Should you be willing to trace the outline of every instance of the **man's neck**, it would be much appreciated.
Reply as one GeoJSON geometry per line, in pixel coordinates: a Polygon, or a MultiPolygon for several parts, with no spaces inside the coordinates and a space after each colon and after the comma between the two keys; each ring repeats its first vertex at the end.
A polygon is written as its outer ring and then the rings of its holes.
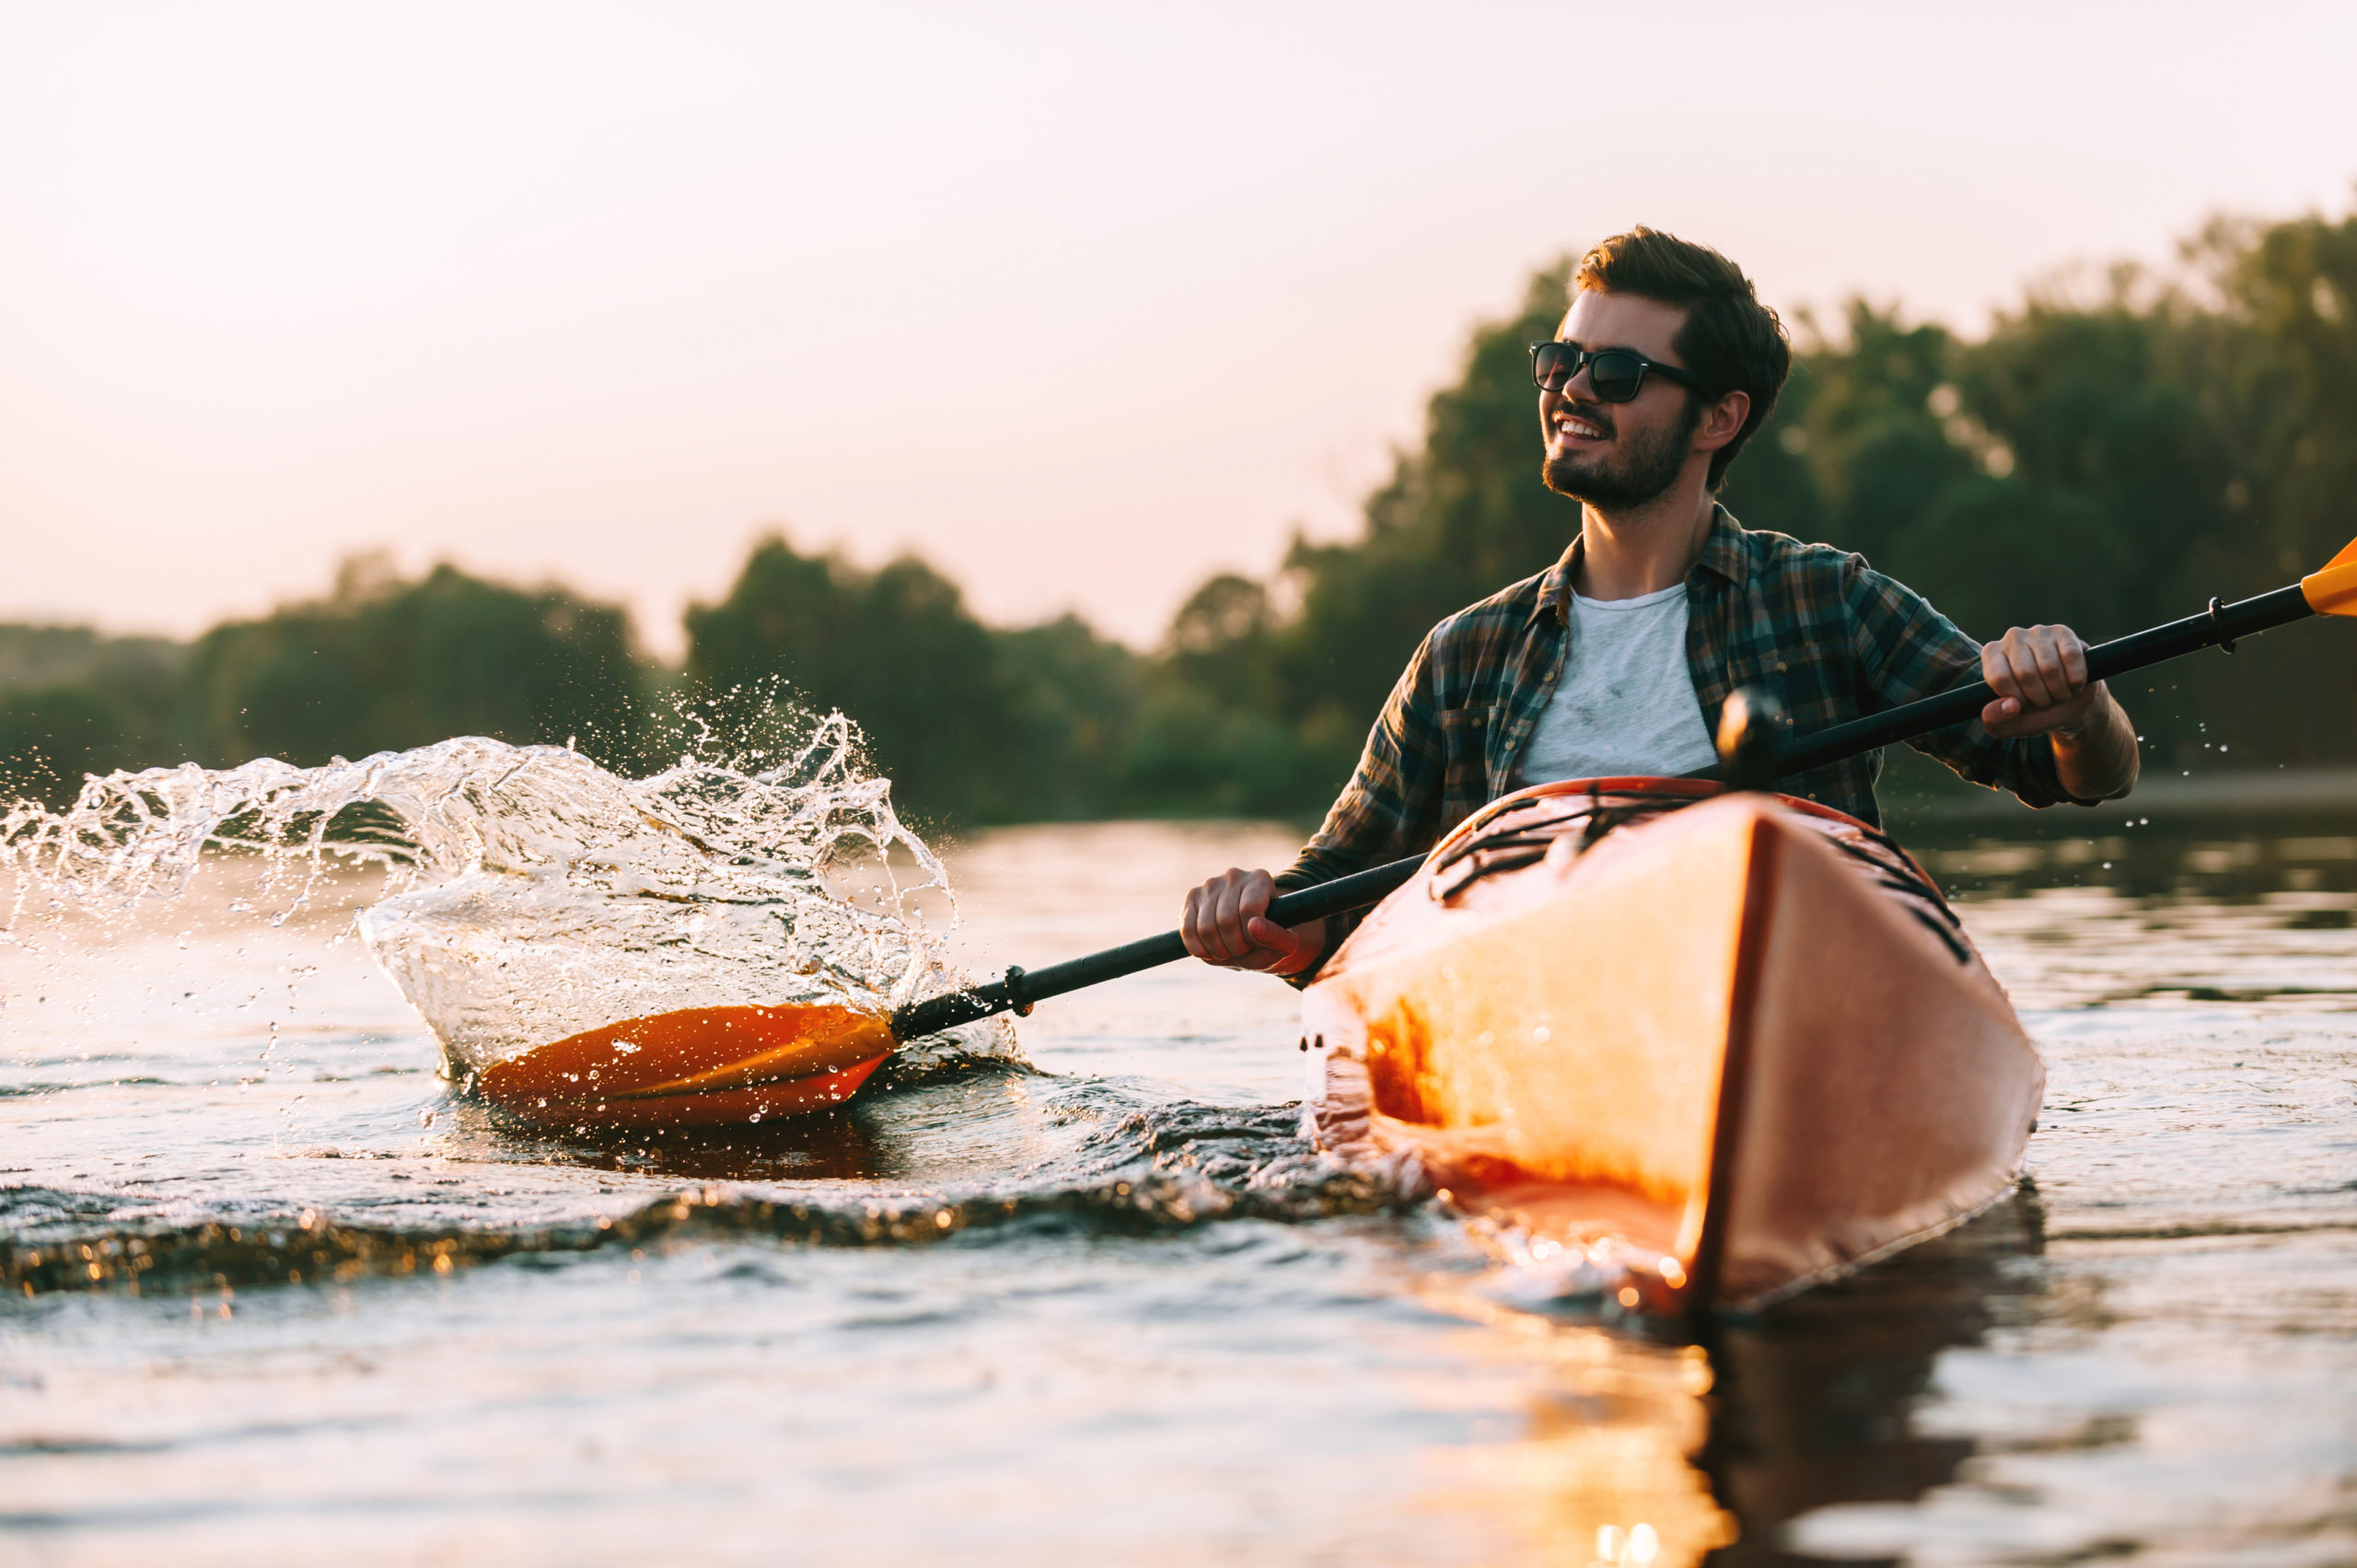
{"type": "Polygon", "coordinates": [[[1624,600],[1666,589],[1682,582],[1701,555],[1717,510],[1713,496],[1679,485],[1645,505],[1606,513],[1591,504],[1584,506],[1584,543],[1573,587],[1581,596],[1596,600],[1624,600]]]}

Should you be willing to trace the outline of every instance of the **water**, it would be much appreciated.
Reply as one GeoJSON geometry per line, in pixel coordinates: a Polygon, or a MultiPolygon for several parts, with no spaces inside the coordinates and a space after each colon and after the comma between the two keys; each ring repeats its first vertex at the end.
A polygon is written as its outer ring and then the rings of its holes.
{"type": "MultiPolygon", "coordinates": [[[[206,875],[185,896],[0,958],[0,1559],[40,1564],[354,1562],[1530,1563],[1776,1562],[2339,1563],[2357,1559],[2357,1118],[2351,1114],[2357,839],[1956,843],[1933,857],[2050,1063],[2030,1187],[1977,1225],[1701,1342],[1612,1327],[1533,1304],[1449,1219],[1325,1167],[1294,1135],[1293,993],[1270,981],[1183,966],[1055,1000],[1017,1026],[1021,1060],[923,1065],[835,1116],[740,1133],[584,1138],[496,1124],[435,1074],[443,1046],[353,942],[333,940],[381,890],[382,872],[328,869],[281,924],[254,868],[206,875]]],[[[1251,827],[1107,825],[1007,830],[949,849],[964,924],[936,961],[974,970],[1051,961],[1169,925],[1177,889],[1217,867],[1283,859],[1289,836],[1251,827]]]]}
{"type": "MultiPolygon", "coordinates": [[[[946,886],[943,866],[892,812],[888,783],[861,770],[858,731],[840,715],[797,723],[786,710],[784,749],[726,759],[684,754],[678,765],[644,781],[616,777],[570,748],[517,747],[476,737],[304,771],[267,758],[218,772],[192,765],[88,779],[70,810],[53,814],[23,801],[0,817],[0,871],[17,871],[8,936],[37,950],[81,941],[73,916],[113,917],[180,900],[226,847],[255,856],[260,873],[234,904],[282,922],[303,910],[332,864],[377,864],[388,874],[354,928],[440,1042],[447,1075],[466,1088],[516,1073],[533,1051],[588,1031],[689,1009],[763,1007],[877,1016],[918,994],[954,986],[914,900],[946,886]],[[917,873],[911,885],[892,872],[895,857],[917,873]]],[[[669,1055],[644,1029],[599,1054],[610,1076],[669,1055]]],[[[1004,1030],[969,1031],[951,1044],[989,1054],[1004,1030]]],[[[665,1061],[645,1076],[659,1084],[687,1063],[665,1061]]]]}

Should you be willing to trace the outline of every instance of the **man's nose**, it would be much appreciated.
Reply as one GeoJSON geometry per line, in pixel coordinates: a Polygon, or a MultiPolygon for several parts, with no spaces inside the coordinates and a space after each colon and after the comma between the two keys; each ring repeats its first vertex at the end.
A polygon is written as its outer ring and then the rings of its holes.
{"type": "Polygon", "coordinates": [[[1589,365],[1583,364],[1573,376],[1566,379],[1551,395],[1562,400],[1582,399],[1588,401],[1600,401],[1596,395],[1589,365]]]}
{"type": "Polygon", "coordinates": [[[1541,389],[1542,400],[1552,400],[1558,402],[1567,402],[1579,400],[1596,401],[1592,381],[1583,387],[1582,382],[1586,374],[1585,367],[1579,374],[1554,388],[1541,389]]]}

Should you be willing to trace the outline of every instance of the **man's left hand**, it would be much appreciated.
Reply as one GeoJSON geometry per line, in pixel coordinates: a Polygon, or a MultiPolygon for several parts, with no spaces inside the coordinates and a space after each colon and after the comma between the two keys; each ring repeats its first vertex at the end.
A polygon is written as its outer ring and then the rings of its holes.
{"type": "Polygon", "coordinates": [[[2001,738],[2018,738],[2059,731],[2067,737],[2078,733],[2107,700],[2104,684],[2089,681],[2085,644],[2065,625],[2044,625],[2009,630],[2003,638],[1982,646],[1982,677],[1999,695],[1982,709],[1981,721],[1991,736],[2001,738]]]}

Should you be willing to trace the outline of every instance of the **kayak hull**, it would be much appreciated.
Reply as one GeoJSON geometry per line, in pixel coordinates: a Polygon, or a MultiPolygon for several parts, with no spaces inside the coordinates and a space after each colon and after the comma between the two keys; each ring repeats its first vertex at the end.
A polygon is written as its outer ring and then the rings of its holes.
{"type": "Polygon", "coordinates": [[[1822,807],[1677,780],[1627,779],[1544,786],[1496,803],[1446,842],[1343,944],[1305,997],[1305,1027],[1319,1064],[1308,1119],[1322,1144],[1438,1190],[1541,1257],[1576,1253],[1613,1277],[1623,1306],[1753,1307],[1956,1224],[2011,1190],[2042,1091],[2044,1070],[2005,996],[1925,877],[1887,839],[1822,807]]]}

